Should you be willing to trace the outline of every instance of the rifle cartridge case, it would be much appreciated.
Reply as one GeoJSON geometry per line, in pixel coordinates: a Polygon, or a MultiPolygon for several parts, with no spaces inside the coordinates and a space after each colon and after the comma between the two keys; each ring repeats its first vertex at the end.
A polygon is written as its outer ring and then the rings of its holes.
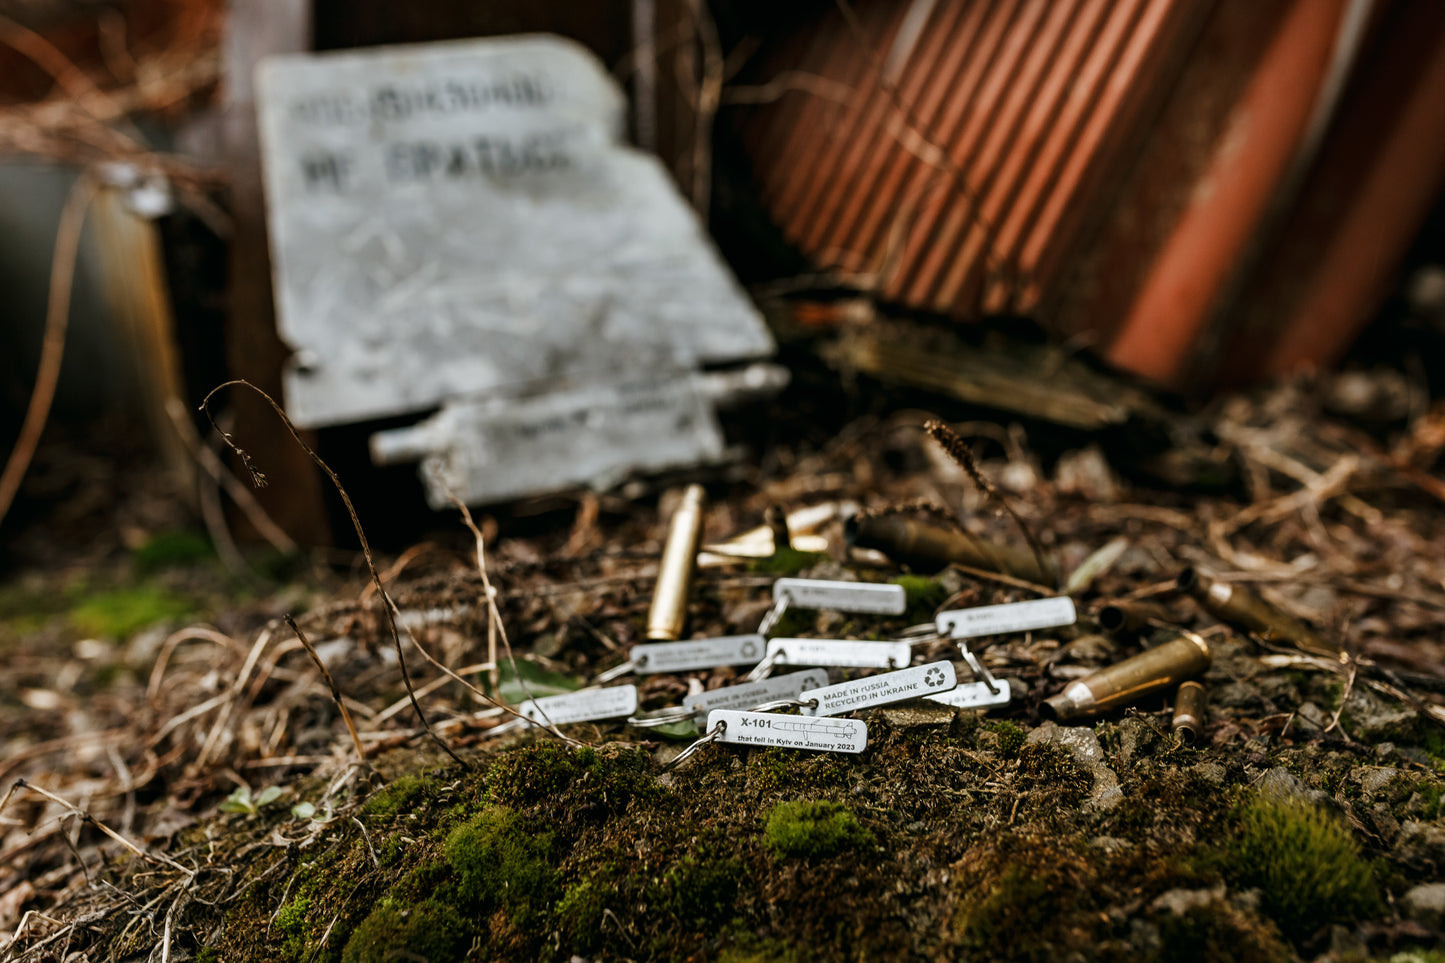
{"type": "Polygon", "coordinates": [[[1123,601],[1104,606],[1098,611],[1097,619],[1102,630],[1112,637],[1136,635],[1150,628],[1152,622],[1172,622],[1173,618],[1170,612],[1162,606],[1152,603],[1140,601],[1123,601]]]}
{"type": "Polygon", "coordinates": [[[881,551],[895,561],[921,571],[934,572],[954,563],[1009,575],[1049,587],[1057,585],[1058,573],[1053,562],[1046,558],[1042,567],[1032,551],[986,540],[961,532],[946,529],[897,515],[849,520],[848,531],[852,544],[881,551]]]}
{"type": "Polygon", "coordinates": [[[1041,703],[1039,712],[1047,718],[1065,720],[1099,714],[1137,701],[1145,696],[1201,674],[1209,668],[1212,658],[1210,647],[1203,638],[1191,632],[1183,631],[1177,638],[1071,683],[1060,694],[1041,703]]]}
{"type": "Polygon", "coordinates": [[[660,564],[647,624],[647,638],[656,641],[675,641],[679,639],[686,621],[688,597],[693,577],[702,532],[705,496],[702,485],[689,485],[672,519],[660,564]]]}
{"type": "Polygon", "coordinates": [[[1191,744],[1196,740],[1204,725],[1207,700],[1207,692],[1203,685],[1195,681],[1187,681],[1180,684],[1176,697],[1172,725],[1172,729],[1177,739],[1183,744],[1191,744]]]}
{"type": "Polygon", "coordinates": [[[1300,620],[1281,611],[1244,586],[1216,580],[1192,568],[1185,568],[1176,579],[1177,587],[1193,596],[1201,607],[1216,618],[1239,629],[1257,634],[1267,640],[1288,642],[1307,652],[1337,659],[1342,651],[1322,638],[1310,627],[1300,620]]]}

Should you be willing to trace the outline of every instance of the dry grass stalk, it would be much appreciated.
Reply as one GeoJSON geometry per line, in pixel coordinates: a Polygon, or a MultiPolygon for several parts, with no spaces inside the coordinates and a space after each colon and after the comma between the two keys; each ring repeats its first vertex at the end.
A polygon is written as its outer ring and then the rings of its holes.
{"type": "MultiPolygon", "coordinates": [[[[470,768],[433,729],[415,696],[414,686],[405,660],[395,616],[395,606],[382,584],[369,544],[351,499],[337,475],[301,437],[297,429],[277,402],[262,389],[243,379],[236,379],[219,385],[206,395],[200,406],[215,426],[215,421],[208,404],[218,391],[231,386],[243,386],[256,392],[268,403],[281,420],[293,439],[326,475],[341,496],[362,548],[364,560],[378,595],[386,603],[383,608],[405,686],[411,699],[414,711],[423,727],[436,744],[455,762],[464,768],[470,768]]],[[[249,454],[239,447],[229,435],[222,433],[222,437],[243,462],[256,484],[261,485],[265,483],[264,475],[252,464],[249,454]]]]}
{"type": "Polygon", "coordinates": [[[967,444],[950,428],[939,419],[929,419],[924,425],[925,430],[969,477],[983,494],[994,501],[1011,517],[1029,546],[1041,571],[1047,573],[1050,567],[1031,528],[980,471],[967,444]]]}
{"type": "Polygon", "coordinates": [[[349,710],[335,681],[329,670],[304,633],[290,614],[282,616],[319,670],[341,715],[349,733],[360,762],[365,763],[367,756],[349,710]]]}

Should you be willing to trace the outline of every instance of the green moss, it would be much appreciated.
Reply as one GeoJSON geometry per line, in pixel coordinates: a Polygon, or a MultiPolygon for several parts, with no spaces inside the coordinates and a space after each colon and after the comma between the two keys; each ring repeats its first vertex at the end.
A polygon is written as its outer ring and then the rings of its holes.
{"type": "Polygon", "coordinates": [[[1024,744],[1026,737],[1026,732],[1016,724],[1008,720],[1001,720],[989,727],[999,738],[999,749],[1006,756],[1016,755],[1024,744]]]}
{"type": "Polygon", "coordinates": [[[1439,783],[1429,782],[1421,782],[1418,787],[1422,805],[1421,816],[1426,820],[1432,820],[1439,816],[1441,811],[1442,794],[1445,794],[1445,786],[1439,783]]]}
{"type": "Polygon", "coordinates": [[[1418,949],[1395,954],[1389,958],[1388,963],[1445,963],[1445,952],[1429,949],[1418,949]]]}
{"type": "Polygon", "coordinates": [[[776,551],[772,556],[751,561],[748,566],[751,572],[762,574],[771,574],[781,576],[794,576],[808,568],[828,560],[827,553],[806,552],[791,548],[784,548],[776,551]]]}
{"type": "Polygon", "coordinates": [[[1183,914],[1165,913],[1156,919],[1161,939],[1160,950],[1149,958],[1165,963],[1287,963],[1294,958],[1273,925],[1240,911],[1221,899],[1207,905],[1193,907],[1183,914]]]}
{"type": "Polygon", "coordinates": [[[916,575],[904,575],[891,579],[892,583],[902,586],[905,590],[906,606],[905,619],[911,623],[933,621],[935,609],[948,597],[948,591],[938,579],[916,575]]]}
{"type": "Polygon", "coordinates": [[[832,856],[844,850],[873,845],[873,834],[861,825],[852,811],[842,804],[825,801],[788,801],[776,804],[768,818],[762,842],[780,859],[792,857],[809,859],[832,856]]]}
{"type": "Polygon", "coordinates": [[[308,897],[301,896],[284,906],[277,912],[274,924],[279,931],[290,936],[299,934],[304,931],[310,902],[308,897]]]}
{"type": "Polygon", "coordinates": [[[132,562],[137,573],[143,575],[166,569],[207,561],[215,557],[215,551],[209,539],[201,534],[189,531],[172,531],[155,535],[132,553],[132,562]]]}
{"type": "Polygon", "coordinates": [[[592,954],[602,947],[603,940],[602,925],[605,911],[618,904],[616,887],[606,878],[611,874],[604,871],[574,883],[567,888],[555,908],[555,920],[564,945],[576,954],[592,954]]]}
{"type": "Polygon", "coordinates": [[[636,796],[654,801],[666,794],[653,775],[650,755],[644,750],[611,748],[604,753],[586,747],[573,749],[554,742],[546,742],[504,754],[490,769],[487,776],[488,797],[496,804],[520,808],[568,796],[575,801],[573,805],[553,807],[566,813],[565,828],[570,830],[572,821],[599,822],[610,816],[621,814],[636,796]]]}
{"type": "Polygon", "coordinates": [[[780,940],[760,940],[753,938],[722,950],[717,957],[717,963],[805,963],[811,956],[802,948],[790,946],[780,940]]]}
{"type": "Polygon", "coordinates": [[[555,903],[559,895],[557,874],[550,861],[553,839],[552,833],[529,831],[513,811],[505,807],[493,806],[484,810],[449,834],[444,848],[445,856],[458,878],[458,893],[463,906],[479,910],[499,906],[506,910],[517,927],[525,928],[555,903]]]}
{"type": "Polygon", "coordinates": [[[424,773],[401,776],[393,782],[372,794],[366,801],[362,808],[362,813],[377,819],[389,819],[410,808],[418,801],[434,789],[433,780],[424,773]]]}
{"type": "Polygon", "coordinates": [[[193,963],[220,963],[220,957],[219,952],[216,948],[207,946],[199,949],[193,959],[193,963]]]}
{"type": "Polygon", "coordinates": [[[1238,885],[1260,888],[1264,909],[1291,939],[1304,939],[1327,922],[1347,922],[1378,909],[1379,900],[1372,871],[1347,831],[1312,805],[1298,801],[1284,802],[1257,798],[1245,805],[1239,815],[1237,832],[1227,851],[1226,871],[1238,885]]]}
{"type": "Polygon", "coordinates": [[[159,586],[142,584],[134,587],[102,591],[83,597],[69,613],[70,622],[80,631],[89,635],[113,638],[123,638],[144,627],[165,621],[185,619],[194,612],[193,606],[186,600],[159,586]]]}
{"type": "Polygon", "coordinates": [[[398,960],[423,960],[434,963],[461,959],[474,933],[472,925],[453,907],[435,899],[404,907],[391,900],[383,900],[353,931],[342,953],[343,963],[393,963],[398,960]]]}
{"type": "Polygon", "coordinates": [[[738,893],[739,882],[746,870],[738,858],[715,858],[707,852],[686,856],[667,871],[663,879],[667,904],[683,926],[713,933],[732,917],[738,893]]]}

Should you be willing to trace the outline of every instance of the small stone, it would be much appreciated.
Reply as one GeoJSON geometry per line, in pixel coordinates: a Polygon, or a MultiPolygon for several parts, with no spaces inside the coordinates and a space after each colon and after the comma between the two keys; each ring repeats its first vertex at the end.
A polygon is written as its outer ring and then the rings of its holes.
{"type": "Polygon", "coordinates": [[[1089,845],[1107,855],[1114,855],[1132,849],[1134,844],[1127,840],[1106,836],[1099,836],[1089,840],[1089,845]]]}
{"type": "Polygon", "coordinates": [[[1173,889],[1162,894],[1153,901],[1150,906],[1151,911],[1158,913],[1167,911],[1176,916],[1184,916],[1192,909],[1206,907],[1223,898],[1226,891],[1224,885],[1208,889],[1173,889]]]}
{"type": "Polygon", "coordinates": [[[921,704],[878,709],[878,716],[893,729],[920,731],[947,731],[952,725],[955,714],[954,708],[933,704],[921,704]]]}
{"type": "Polygon", "coordinates": [[[1216,786],[1222,786],[1227,778],[1227,771],[1221,764],[1209,762],[1201,762],[1190,768],[1203,781],[1216,786]]]}
{"type": "Polygon", "coordinates": [[[1275,802],[1283,802],[1307,798],[1306,788],[1300,780],[1283,767],[1275,767],[1267,772],[1256,786],[1261,796],[1275,802]]]}
{"type": "Polygon", "coordinates": [[[1157,740],[1156,730],[1139,717],[1128,717],[1119,724],[1120,738],[1120,747],[1119,760],[1121,765],[1126,766],[1131,764],[1136,754],[1147,752],[1157,740]]]}
{"type": "Polygon", "coordinates": [[[1375,747],[1374,752],[1375,756],[1380,759],[1387,759],[1395,753],[1396,747],[1394,743],[1388,741],[1380,743],[1375,747]]]}
{"type": "Polygon", "coordinates": [[[1401,860],[1412,863],[1432,863],[1438,866],[1445,863],[1445,829],[1431,823],[1409,820],[1402,825],[1395,849],[1395,855],[1401,860]]]}
{"type": "Polygon", "coordinates": [[[1049,721],[1030,732],[1026,740],[1028,744],[1055,744],[1069,749],[1078,765],[1089,772],[1093,778],[1093,787],[1085,807],[1101,811],[1111,809],[1123,801],[1123,793],[1117,776],[1113,770],[1105,764],[1105,755],[1093,730],[1087,727],[1062,727],[1049,721]]]}
{"type": "Polygon", "coordinates": [[[1401,774],[1402,770],[1389,767],[1369,768],[1359,777],[1359,783],[1364,792],[1374,794],[1385,788],[1397,775],[1401,774]]]}
{"type": "Polygon", "coordinates": [[[1417,886],[1407,891],[1401,899],[1401,906],[1407,916],[1430,929],[1438,929],[1445,925],[1445,883],[1430,883],[1417,886]]]}
{"type": "Polygon", "coordinates": [[[1311,733],[1321,731],[1330,724],[1331,719],[1319,706],[1312,702],[1307,701],[1299,704],[1296,711],[1296,726],[1303,732],[1311,733]]]}

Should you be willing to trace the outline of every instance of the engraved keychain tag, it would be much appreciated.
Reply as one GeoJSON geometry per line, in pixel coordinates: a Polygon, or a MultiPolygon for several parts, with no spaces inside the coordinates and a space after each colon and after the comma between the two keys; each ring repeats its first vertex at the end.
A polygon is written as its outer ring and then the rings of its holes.
{"type": "Polygon", "coordinates": [[[699,714],[719,709],[745,709],[772,701],[795,698],[804,690],[827,685],[827,672],[820,669],[810,669],[761,681],[730,686],[689,696],[682,702],[685,708],[699,714]]]}
{"type": "Polygon", "coordinates": [[[815,609],[826,609],[849,612],[894,615],[901,615],[906,609],[906,593],[901,585],[790,578],[780,578],[773,584],[773,596],[775,603],[783,602],[792,607],[815,609]]]}
{"type": "Polygon", "coordinates": [[[1072,599],[1064,596],[1020,602],[947,611],[938,615],[936,621],[938,631],[955,639],[959,639],[1069,625],[1076,621],[1076,612],[1072,599]]]}
{"type": "Polygon", "coordinates": [[[989,683],[982,681],[961,684],[949,691],[925,696],[926,700],[958,708],[972,709],[981,708],[990,708],[1008,704],[1011,699],[1011,689],[1007,680],[999,679],[996,683],[996,691],[990,691],[989,683]]]}
{"type": "Polygon", "coordinates": [[[714,710],[708,714],[707,729],[711,731],[720,725],[716,738],[717,742],[848,753],[860,753],[867,745],[867,725],[859,720],[826,718],[728,710],[714,710]]]}
{"type": "Polygon", "coordinates": [[[955,687],[957,683],[955,671],[950,661],[940,661],[801,692],[798,697],[800,701],[818,700],[815,708],[803,707],[802,712],[810,716],[824,717],[947,691],[955,687]]]}
{"type": "Polygon", "coordinates": [[[638,704],[638,691],[636,686],[626,685],[614,687],[586,690],[524,701],[518,707],[518,713],[536,724],[551,724],[556,725],[629,716],[636,712],[638,704]]]}
{"type": "Polygon", "coordinates": [[[756,664],[765,656],[766,641],[761,635],[753,634],[674,642],[636,645],[631,650],[630,661],[637,674],[671,673],[733,665],[756,664]]]}
{"type": "Polygon", "coordinates": [[[792,638],[776,638],[769,640],[767,647],[767,659],[777,665],[791,665],[871,668],[896,668],[906,666],[911,659],[911,648],[907,642],[885,642],[792,638]]]}

